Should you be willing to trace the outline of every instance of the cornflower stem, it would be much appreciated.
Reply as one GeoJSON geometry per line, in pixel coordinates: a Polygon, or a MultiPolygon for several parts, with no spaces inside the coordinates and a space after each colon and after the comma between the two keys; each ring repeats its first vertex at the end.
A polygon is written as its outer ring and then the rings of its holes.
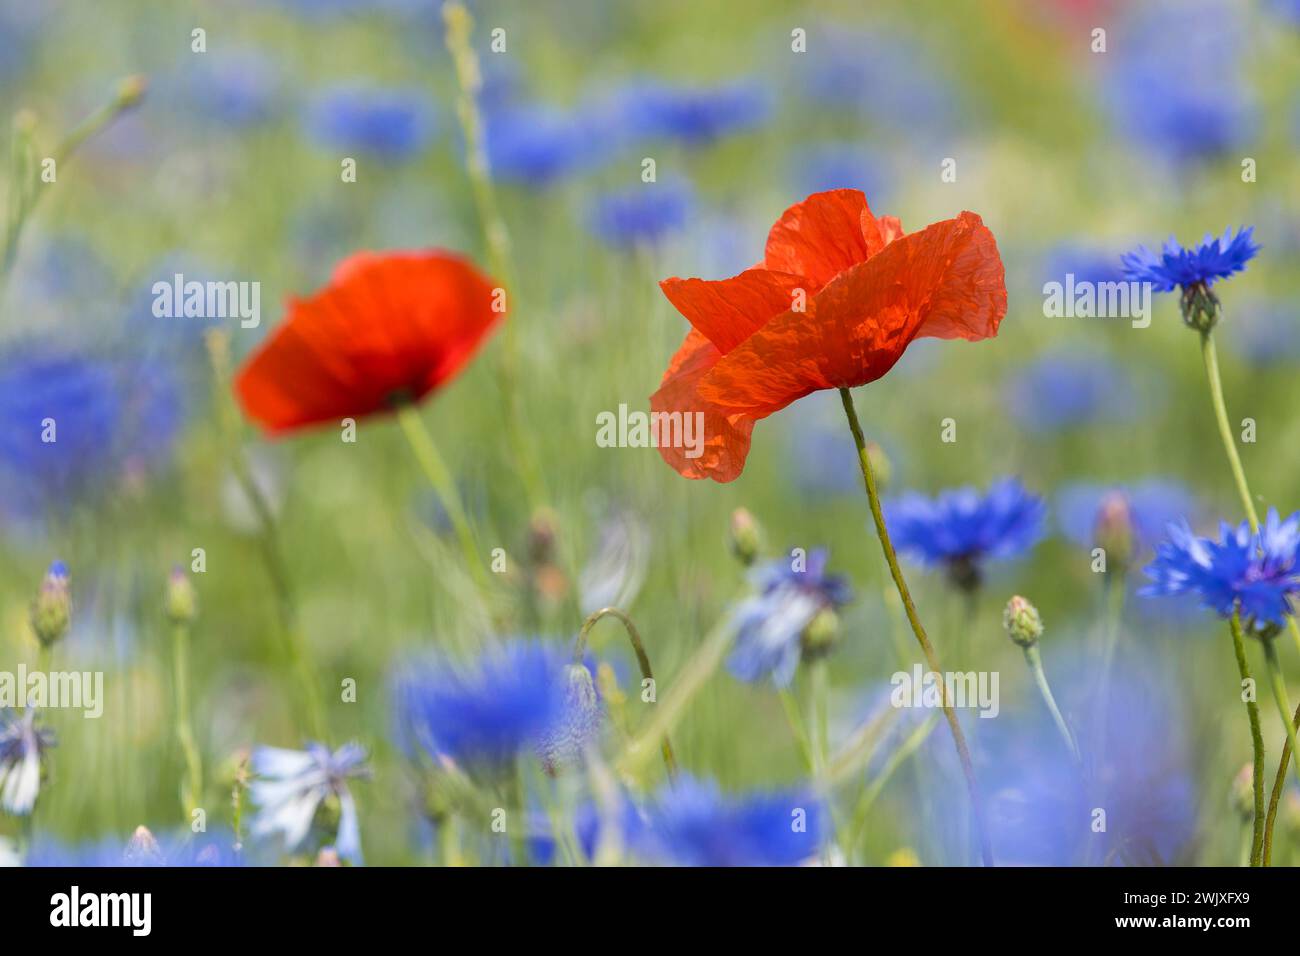
{"type": "Polygon", "coordinates": [[[652,717],[644,729],[627,744],[616,762],[616,767],[622,774],[631,774],[644,764],[655,746],[661,743],[683,717],[689,704],[717,670],[733,640],[734,632],[728,619],[723,617],[705,637],[700,646],[675,677],[669,692],[662,697],[652,717]]]}
{"type": "MultiPolygon", "coordinates": [[[[581,665],[585,652],[589,634],[596,624],[604,618],[611,617],[622,623],[637,658],[643,679],[648,680],[655,689],[657,698],[657,687],[649,658],[638,630],[629,615],[616,607],[605,607],[590,614],[584,622],[575,642],[574,653],[574,662],[581,665]]],[[[673,749],[666,730],[661,739],[661,754],[670,779],[676,779],[678,769],[673,749]]]]}
{"type": "Polygon", "coordinates": [[[942,671],[935,651],[920,620],[888,533],[863,433],[856,413],[850,389],[841,387],[839,391],[858,454],[859,462],[874,523],[890,572],[903,604],[907,618],[929,667],[940,679],[943,712],[952,735],[971,800],[983,865],[992,866],[994,862],[986,815],[967,744],[942,679],[942,671]]]}
{"type": "Polygon", "coordinates": [[[254,478],[238,436],[238,417],[229,393],[230,372],[229,337],[225,330],[212,330],[207,333],[205,341],[213,374],[214,400],[221,437],[227,448],[231,471],[253,510],[258,523],[258,539],[267,573],[276,601],[280,637],[291,668],[299,684],[303,703],[306,708],[310,731],[317,740],[326,740],[326,725],[323,706],[310,663],[305,641],[297,622],[296,606],[290,577],[280,544],[275,513],[262,489],[254,478]]]}
{"type": "Polygon", "coordinates": [[[404,404],[397,411],[399,423],[420,467],[436,494],[453,527],[469,570],[482,592],[489,591],[489,584],[474,536],[450,472],[417,408],[411,404],[404,404]]]}
{"type": "MultiPolygon", "coordinates": [[[[1230,464],[1237,490],[1252,530],[1258,532],[1259,519],[1232,433],[1227,414],[1217,356],[1217,351],[1211,329],[1201,332],[1201,348],[1212,403],[1221,439],[1230,464]]],[[[1288,732],[1275,777],[1263,831],[1261,857],[1262,865],[1270,865],[1273,833],[1278,805],[1294,747],[1293,743],[1300,720],[1300,707],[1293,719],[1282,716],[1288,732]]],[[[1300,650],[1300,628],[1294,616],[1287,616],[1287,627],[1296,646],[1300,650]]]]}
{"type": "MultiPolygon", "coordinates": [[[[1271,866],[1272,841],[1276,819],[1281,797],[1284,790],[1287,770],[1292,754],[1292,747],[1289,734],[1287,740],[1285,740],[1271,791],[1264,828],[1261,864],[1265,866],[1271,866]]],[[[1292,732],[1300,730],[1300,706],[1297,706],[1292,723],[1292,732]]]]}
{"type": "Polygon", "coordinates": [[[175,692],[177,738],[185,761],[185,771],[180,790],[182,809],[186,817],[191,819],[202,793],[202,770],[201,757],[195,741],[191,719],[189,668],[190,628],[186,623],[177,622],[172,625],[173,673],[175,692]]]}
{"type": "Polygon", "coordinates": [[[1077,765],[1082,767],[1082,758],[1073,734],[1061,713],[1056,703],[1044,670],[1038,645],[1034,644],[1023,648],[1026,662],[1040,694],[1060,734],[1077,765]]]}
{"type": "MultiPolygon", "coordinates": [[[[1291,710],[1279,659],[1273,638],[1267,636],[1262,641],[1266,665],[1269,675],[1269,681],[1275,702],[1286,731],[1287,742],[1293,752],[1297,749],[1297,732],[1291,718],[1291,710]]],[[[1295,778],[1300,784],[1300,762],[1293,767],[1295,778]]],[[[1240,631],[1240,623],[1234,618],[1236,630],[1240,631]]]]}
{"type": "MultiPolygon", "coordinates": [[[[1261,865],[1263,857],[1264,825],[1263,781],[1265,771],[1264,760],[1264,746],[1257,702],[1253,699],[1247,699],[1246,704],[1253,749],[1252,778],[1253,800],[1253,817],[1250,865],[1255,866],[1261,865]]],[[[1239,617],[1234,614],[1230,621],[1234,650],[1242,683],[1253,682],[1245,649],[1244,639],[1239,617]]]]}

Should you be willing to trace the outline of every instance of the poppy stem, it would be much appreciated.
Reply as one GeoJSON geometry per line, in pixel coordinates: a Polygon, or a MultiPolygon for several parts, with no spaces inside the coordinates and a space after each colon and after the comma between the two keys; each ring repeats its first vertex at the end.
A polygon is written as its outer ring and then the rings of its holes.
{"type": "Polygon", "coordinates": [[[406,403],[397,408],[397,416],[409,444],[421,468],[437,496],[450,521],[461,546],[465,560],[476,583],[486,592],[488,588],[488,581],[472,531],[450,472],[414,404],[406,403]]]}
{"type": "Polygon", "coordinates": [[[922,625],[897,559],[884,518],[863,432],[857,416],[850,389],[841,387],[839,391],[856,447],[872,516],[884,555],[910,624],[930,669],[940,680],[942,708],[952,735],[971,800],[982,859],[985,866],[995,865],[985,811],[967,744],[947,693],[937,655],[922,625]]]}
{"type": "MultiPolygon", "coordinates": [[[[605,607],[594,612],[586,618],[576,639],[573,654],[575,663],[581,663],[585,652],[589,633],[602,618],[613,617],[622,623],[637,658],[643,679],[651,681],[651,686],[657,689],[650,661],[639,633],[634,623],[626,613],[616,607],[605,607]]],[[[678,768],[667,731],[664,731],[661,742],[661,752],[670,779],[676,779],[678,768]]]]}

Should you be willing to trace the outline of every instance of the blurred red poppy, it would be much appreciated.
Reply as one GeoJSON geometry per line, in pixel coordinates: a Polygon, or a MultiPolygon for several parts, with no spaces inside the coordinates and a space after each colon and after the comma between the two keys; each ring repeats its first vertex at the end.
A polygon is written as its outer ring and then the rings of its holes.
{"type": "Polygon", "coordinates": [[[665,295],[692,326],[650,402],[653,412],[704,413],[704,449],[660,446],[664,459],[684,477],[729,482],[742,472],[754,423],[817,390],[863,385],[885,375],[917,336],[974,340],[995,336],[1007,304],[1003,267],[993,234],[969,211],[906,235],[896,217],[874,217],[861,191],[842,189],[815,194],[787,209],[769,232],[763,263],[734,277],[717,281],[669,278],[660,283],[665,295]]]}
{"type": "Polygon", "coordinates": [[[400,403],[417,401],[457,375],[505,312],[495,295],[495,285],[463,257],[442,251],[358,253],[339,263],[327,287],[307,299],[290,299],[287,318],[244,364],[235,381],[235,392],[247,415],[272,433],[280,433],[319,423],[391,410],[400,403]]]}

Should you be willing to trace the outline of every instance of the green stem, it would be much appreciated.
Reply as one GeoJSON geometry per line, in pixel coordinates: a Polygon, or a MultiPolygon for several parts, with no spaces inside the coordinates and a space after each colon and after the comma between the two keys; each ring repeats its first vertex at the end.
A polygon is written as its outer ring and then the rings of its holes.
{"type": "Polygon", "coordinates": [[[1258,531],[1259,521],[1228,418],[1219,370],[1215,343],[1211,331],[1201,332],[1202,354],[1210,390],[1210,395],[1221,439],[1225,449],[1238,493],[1253,531],[1258,531]]]}
{"type": "Polygon", "coordinates": [[[1038,646],[1034,644],[1024,648],[1024,655],[1031,674],[1060,734],[1077,765],[1082,766],[1082,759],[1074,736],[1059,710],[1047,679],[1038,646]]]}
{"type": "Polygon", "coordinates": [[[983,803],[966,741],[947,693],[937,655],[922,625],[897,559],[885,522],[865,441],[849,388],[839,388],[840,395],[856,446],[870,508],[881,546],[910,624],[930,669],[940,680],[943,712],[952,735],[971,800],[982,859],[986,866],[993,866],[993,852],[983,803]]]}
{"type": "MultiPolygon", "coordinates": [[[[1271,866],[1272,840],[1276,818],[1285,785],[1286,775],[1292,752],[1289,734],[1285,741],[1271,791],[1264,829],[1262,857],[1262,865],[1271,866]]],[[[1292,722],[1292,733],[1300,729],[1300,706],[1297,706],[1292,722]]]]}
{"type": "MultiPolygon", "coordinates": [[[[1287,734],[1287,742],[1293,752],[1297,747],[1297,732],[1291,718],[1291,710],[1280,663],[1274,643],[1274,639],[1270,637],[1262,640],[1265,658],[1274,699],[1287,734]]],[[[1300,782],[1300,762],[1293,767],[1297,782],[1300,782]]],[[[1239,631],[1241,626],[1234,617],[1234,627],[1239,631]]]]}
{"type": "Polygon", "coordinates": [[[186,768],[186,774],[181,787],[181,799],[183,812],[191,821],[202,792],[202,763],[192,730],[188,655],[190,640],[189,628],[184,623],[175,623],[172,630],[177,738],[182,750],[186,768]]]}
{"type": "Polygon", "coordinates": [[[851,852],[857,847],[867,823],[870,809],[894,773],[926,740],[937,722],[937,716],[930,716],[917,727],[890,756],[879,774],[872,781],[864,791],[854,812],[849,841],[845,852],[851,852]]]}
{"type": "Polygon", "coordinates": [[[459,541],[467,565],[478,586],[485,592],[490,588],[474,536],[450,472],[416,407],[405,403],[396,412],[403,431],[422,470],[437,495],[459,541]]]}
{"type": "Polygon", "coordinates": [[[801,757],[807,770],[811,772],[814,765],[814,761],[812,745],[799,712],[798,705],[791,691],[787,688],[778,688],[777,693],[793,736],[799,748],[801,757]]]}
{"type": "MultiPolygon", "coordinates": [[[[651,681],[651,686],[657,688],[650,661],[639,633],[634,623],[626,613],[616,607],[606,607],[591,613],[584,622],[576,640],[574,650],[574,662],[581,663],[586,647],[589,633],[598,621],[606,617],[613,617],[622,623],[635,653],[643,679],[651,681]]],[[[670,778],[675,778],[678,770],[674,752],[666,731],[661,739],[661,749],[664,763],[670,778]]]]}
{"type": "MultiPolygon", "coordinates": [[[[1264,761],[1264,748],[1257,702],[1253,698],[1246,701],[1247,712],[1252,741],[1253,755],[1252,785],[1254,801],[1252,847],[1250,857],[1252,866],[1260,865],[1262,858],[1264,833],[1263,829],[1264,813],[1263,795],[1264,761]]],[[[1242,683],[1253,682],[1248,663],[1239,617],[1235,614],[1230,622],[1235,654],[1242,683]]]]}

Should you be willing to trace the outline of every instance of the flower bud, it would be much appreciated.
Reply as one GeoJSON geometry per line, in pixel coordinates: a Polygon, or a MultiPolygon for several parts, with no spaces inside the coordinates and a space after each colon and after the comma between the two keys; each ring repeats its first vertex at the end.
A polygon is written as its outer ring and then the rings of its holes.
{"type": "Polygon", "coordinates": [[[801,636],[801,642],[804,658],[809,659],[824,655],[830,651],[840,635],[840,619],[834,608],[828,605],[819,610],[806,627],[801,636]]]}
{"type": "Polygon", "coordinates": [[[560,767],[580,761],[583,748],[597,733],[600,723],[600,706],[595,685],[590,672],[583,663],[567,665],[563,678],[564,686],[563,711],[555,726],[539,743],[538,754],[545,770],[553,775],[560,767]]]}
{"type": "Polygon", "coordinates": [[[1221,314],[1221,305],[1217,297],[1203,281],[1183,287],[1180,304],[1183,320],[1190,327],[1202,332],[1209,332],[1217,323],[1221,314]]]}
{"type": "Polygon", "coordinates": [[[554,512],[547,508],[539,508],[532,516],[528,526],[526,550],[529,562],[534,565],[545,565],[553,562],[555,558],[558,520],[554,512]]]}
{"type": "Polygon", "coordinates": [[[166,612],[169,619],[175,624],[183,624],[191,622],[196,614],[196,598],[193,586],[182,568],[178,567],[173,568],[169,576],[166,597],[166,612]]]}
{"type": "Polygon", "coordinates": [[[56,560],[51,564],[31,609],[31,626],[37,638],[43,646],[51,646],[65,635],[70,625],[71,605],[69,580],[66,565],[61,561],[56,560]]]}
{"type": "Polygon", "coordinates": [[[148,828],[142,825],[136,828],[123,853],[123,860],[125,864],[134,866],[159,864],[163,862],[163,854],[161,848],[156,839],[148,828]]]}
{"type": "Polygon", "coordinates": [[[1043,635],[1043,627],[1039,613],[1033,605],[1021,596],[1013,596],[1005,607],[1003,618],[1004,627],[1012,641],[1023,648],[1033,647],[1043,635]]]}
{"type": "Polygon", "coordinates": [[[1123,492],[1113,491],[1106,494],[1100,505],[1094,531],[1096,543],[1103,548],[1112,563],[1121,569],[1126,566],[1133,556],[1134,532],[1128,500],[1123,492]]]}
{"type": "Polygon", "coordinates": [[[1253,781],[1253,764],[1247,763],[1241,769],[1233,781],[1230,794],[1231,802],[1234,809],[1243,820],[1248,821],[1253,818],[1254,810],[1253,781]]]}
{"type": "Polygon", "coordinates": [[[919,857],[913,849],[909,847],[902,847],[892,852],[886,859],[885,865],[889,867],[921,867],[921,862],[919,857]]]}
{"type": "Polygon", "coordinates": [[[119,85],[116,96],[116,103],[119,108],[124,109],[136,106],[143,98],[146,92],[148,84],[145,76],[137,74],[124,78],[119,85]]]}
{"type": "Polygon", "coordinates": [[[761,528],[749,510],[742,507],[734,510],[731,514],[729,532],[729,545],[732,552],[743,565],[748,566],[754,562],[761,550],[761,528]]]}

